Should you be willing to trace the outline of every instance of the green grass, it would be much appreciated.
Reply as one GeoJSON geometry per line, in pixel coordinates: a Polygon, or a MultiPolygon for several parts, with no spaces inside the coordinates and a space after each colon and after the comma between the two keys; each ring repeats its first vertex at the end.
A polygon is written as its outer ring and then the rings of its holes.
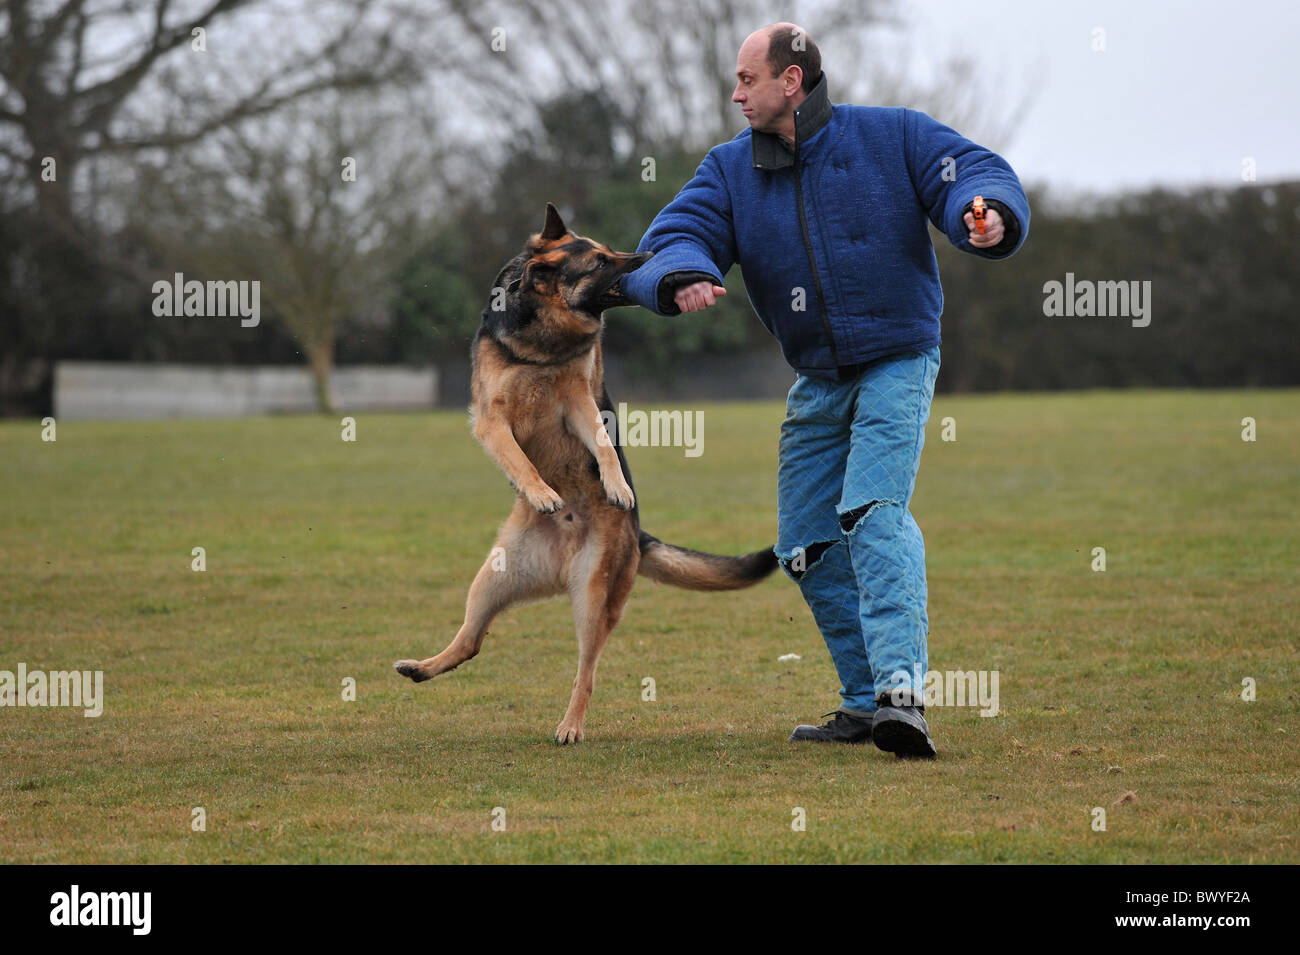
{"type": "MultiPolygon", "coordinates": [[[[394,674],[391,661],[440,651],[459,626],[465,592],[512,500],[507,484],[470,436],[463,413],[359,417],[357,443],[342,443],[337,419],[301,417],[195,422],[59,423],[57,443],[42,443],[36,421],[0,423],[0,669],[103,669],[106,711],[96,720],[69,709],[0,708],[0,862],[1300,862],[1300,544],[1300,392],[1164,392],[942,397],[935,402],[913,508],[928,541],[932,668],[999,670],[1002,714],[990,719],[956,707],[929,711],[941,758],[932,763],[899,762],[875,749],[789,745],[790,727],[835,708],[837,680],[805,604],[782,574],[740,594],[691,594],[641,581],[603,657],[583,745],[559,749],[548,740],[566,705],[577,653],[566,601],[517,607],[497,621],[481,655],[460,670],[416,687],[394,674]],[[1258,420],[1258,442],[1240,440],[1242,417],[1258,420]],[[190,571],[192,547],[206,547],[207,572],[190,571]],[[1107,832],[1092,832],[1090,809],[1107,809],[1107,832]],[[657,680],[657,702],[640,701],[644,676],[657,680]],[[194,806],[207,810],[207,832],[190,831],[194,806]],[[1106,572],[1090,570],[1094,546],[1107,549],[1106,572]],[[1257,681],[1257,702],[1240,700],[1242,678],[1257,681]],[[957,442],[939,440],[946,416],[957,421],[957,442]],[[807,831],[791,831],[794,806],[807,810],[807,831]],[[506,832],[489,827],[496,806],[506,808],[506,832]],[[342,700],[343,678],[356,679],[357,702],[342,700]]],[[[706,405],[703,457],[663,448],[629,449],[645,527],[670,542],[733,554],[772,542],[779,405],[706,405]]]]}

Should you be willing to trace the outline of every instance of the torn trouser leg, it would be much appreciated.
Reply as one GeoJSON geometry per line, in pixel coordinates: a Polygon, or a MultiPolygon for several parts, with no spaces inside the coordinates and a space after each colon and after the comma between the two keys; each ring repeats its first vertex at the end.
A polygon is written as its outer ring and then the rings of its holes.
{"type": "Polygon", "coordinates": [[[908,509],[915,484],[939,363],[938,347],[870,366],[860,377],[853,407],[851,448],[846,461],[843,492],[837,509],[860,595],[860,624],[878,695],[903,686],[921,692],[928,663],[928,623],[924,546],[921,532],[908,509]]]}
{"type": "Polygon", "coordinates": [[[860,627],[860,612],[857,585],[846,541],[838,540],[813,544],[781,560],[782,567],[798,584],[830,653],[841,683],[842,710],[857,715],[867,715],[875,712],[875,684],[860,627]]]}
{"type": "Polygon", "coordinates": [[[842,493],[845,463],[849,452],[849,407],[837,394],[843,383],[800,376],[790,392],[786,419],[782,427],[778,479],[778,542],[775,550],[785,572],[796,581],[828,648],[841,682],[842,710],[863,716],[875,712],[875,684],[859,623],[858,586],[835,509],[842,493]]]}

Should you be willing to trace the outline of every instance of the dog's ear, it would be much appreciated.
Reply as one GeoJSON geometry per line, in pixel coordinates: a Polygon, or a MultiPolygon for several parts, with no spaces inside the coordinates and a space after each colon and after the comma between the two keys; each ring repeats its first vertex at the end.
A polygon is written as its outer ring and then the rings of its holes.
{"type": "Polygon", "coordinates": [[[546,206],[546,217],[544,226],[540,234],[540,238],[545,241],[549,241],[561,238],[569,232],[556,207],[549,201],[546,206]]]}
{"type": "Polygon", "coordinates": [[[542,259],[534,257],[526,263],[519,279],[512,285],[510,291],[521,289],[525,291],[543,292],[549,290],[549,286],[553,284],[556,270],[554,265],[542,259]]]}
{"type": "Polygon", "coordinates": [[[558,249],[554,249],[548,252],[535,253],[527,258],[520,274],[519,283],[520,292],[552,292],[558,281],[558,272],[566,258],[565,251],[558,249]]]}

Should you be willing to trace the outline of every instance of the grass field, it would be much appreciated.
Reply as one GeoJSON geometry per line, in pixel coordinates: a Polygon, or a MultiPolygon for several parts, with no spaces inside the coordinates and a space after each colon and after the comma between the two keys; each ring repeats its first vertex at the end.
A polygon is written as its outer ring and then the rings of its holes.
{"type": "MultiPolygon", "coordinates": [[[[838,681],[796,587],[780,573],[752,590],[720,595],[680,592],[641,580],[602,659],[584,744],[560,749],[549,740],[566,704],[577,653],[566,601],[528,605],[499,618],[477,660],[419,687],[394,674],[391,661],[440,651],[460,624],[465,592],[512,500],[507,484],[470,436],[463,413],[359,417],[356,443],[342,442],[338,419],[306,417],[123,423],[61,422],[52,444],[33,420],[0,423],[0,669],[102,669],[106,703],[99,719],[66,708],[0,708],[0,862],[1300,862],[1300,392],[1249,391],[942,397],[935,401],[913,509],[928,541],[932,668],[999,671],[1001,715],[938,707],[928,713],[941,758],[931,763],[900,762],[873,748],[788,744],[789,729],[836,707],[838,681]],[[1243,443],[1241,418],[1255,418],[1259,440],[1243,443]],[[955,418],[957,441],[940,441],[941,419],[955,418]],[[193,547],[206,548],[206,572],[191,571],[193,547]],[[1093,547],[1106,548],[1106,572],[1091,570],[1093,547]],[[657,681],[657,701],[640,699],[645,676],[657,681]],[[1093,807],[1106,809],[1106,831],[1093,831],[1093,807]],[[793,808],[806,810],[806,831],[792,831],[793,808]],[[1256,681],[1257,700],[1242,701],[1242,679],[1256,681]],[[192,809],[204,807],[206,831],[192,830],[192,809]],[[491,829],[494,807],[505,808],[505,832],[491,829]],[[343,700],[344,678],[356,680],[356,702],[343,700]]],[[[732,554],[770,544],[775,534],[775,460],[779,405],[706,405],[703,456],[663,447],[628,450],[646,529],[670,542],[732,554]]]]}

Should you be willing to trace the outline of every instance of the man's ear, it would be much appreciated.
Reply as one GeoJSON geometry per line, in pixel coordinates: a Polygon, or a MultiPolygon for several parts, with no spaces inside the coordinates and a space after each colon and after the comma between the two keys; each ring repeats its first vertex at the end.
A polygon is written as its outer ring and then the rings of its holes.
{"type": "Polygon", "coordinates": [[[568,230],[557,209],[552,203],[548,202],[546,206],[546,217],[544,226],[540,234],[540,238],[545,241],[558,239],[567,234],[568,230]]]}
{"type": "Polygon", "coordinates": [[[783,92],[787,96],[791,96],[801,88],[803,76],[801,68],[796,65],[792,65],[787,68],[782,77],[784,88],[783,92]]]}

